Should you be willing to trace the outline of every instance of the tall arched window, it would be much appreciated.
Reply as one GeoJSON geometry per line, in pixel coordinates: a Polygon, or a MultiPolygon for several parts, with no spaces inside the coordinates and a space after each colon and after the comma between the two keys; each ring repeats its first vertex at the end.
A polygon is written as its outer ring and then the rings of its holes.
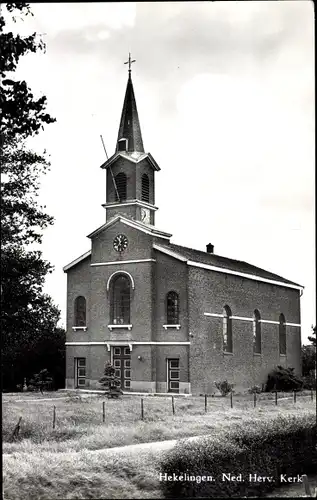
{"type": "Polygon", "coordinates": [[[166,320],[167,324],[179,324],[179,295],[174,291],[169,291],[166,297],[166,320]]]}
{"type": "Polygon", "coordinates": [[[285,318],[284,314],[281,313],[279,317],[279,353],[283,355],[286,355],[286,331],[285,318]]]}
{"type": "MultiPolygon", "coordinates": [[[[118,199],[116,200],[121,202],[126,200],[127,196],[127,178],[125,173],[121,172],[115,176],[115,182],[119,197],[119,201],[118,199]]],[[[116,198],[117,196],[117,191],[116,193],[116,198]]]]}
{"type": "Polygon", "coordinates": [[[223,310],[223,351],[226,352],[233,352],[232,331],[232,321],[231,317],[232,315],[230,307],[226,305],[223,310]]]}
{"type": "Polygon", "coordinates": [[[260,323],[261,317],[259,312],[257,309],[254,311],[253,320],[253,352],[259,354],[261,353],[261,321],[260,323]]]}
{"type": "Polygon", "coordinates": [[[150,187],[149,178],[147,174],[143,174],[142,176],[141,189],[141,200],[149,203],[150,201],[150,192],[149,194],[150,187]]]}
{"type": "Polygon", "coordinates": [[[75,299],[74,316],[74,326],[86,326],[86,301],[85,297],[81,296],[79,296],[75,299]]]}
{"type": "Polygon", "coordinates": [[[130,324],[130,281],[128,277],[124,275],[118,275],[113,278],[111,285],[111,324],[123,324],[125,325],[130,324]]]}

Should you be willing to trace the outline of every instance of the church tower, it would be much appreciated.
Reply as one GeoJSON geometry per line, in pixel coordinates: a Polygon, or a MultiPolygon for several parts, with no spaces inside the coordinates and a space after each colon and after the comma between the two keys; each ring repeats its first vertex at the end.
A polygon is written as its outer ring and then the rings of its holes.
{"type": "Polygon", "coordinates": [[[131,65],[134,61],[129,54],[129,60],[124,64],[129,64],[128,79],[119,128],[115,153],[100,167],[106,169],[107,177],[106,202],[103,206],[106,210],[106,217],[107,221],[120,214],[148,225],[154,225],[156,208],[155,203],[155,170],[159,172],[160,168],[150,153],[146,153],[144,149],[141,130],[131,75],[131,65]]]}

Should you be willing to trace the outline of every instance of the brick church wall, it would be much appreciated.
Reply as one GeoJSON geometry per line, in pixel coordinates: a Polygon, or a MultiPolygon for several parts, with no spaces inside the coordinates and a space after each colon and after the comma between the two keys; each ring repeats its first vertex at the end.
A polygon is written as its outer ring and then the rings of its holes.
{"type": "Polygon", "coordinates": [[[192,334],[190,352],[191,387],[193,393],[214,392],[215,388],[214,381],[227,380],[234,383],[237,388],[246,388],[256,384],[265,383],[268,372],[275,366],[281,364],[294,367],[297,373],[301,373],[300,348],[300,327],[286,327],[287,337],[287,356],[279,356],[279,330],[277,324],[261,323],[262,341],[262,352],[260,356],[253,353],[253,338],[252,321],[247,321],[232,319],[233,345],[233,354],[223,353],[222,344],[222,318],[204,316],[204,312],[222,314],[224,305],[229,305],[233,316],[252,318],[254,309],[259,309],[262,320],[278,321],[280,312],[283,312],[287,323],[300,323],[300,306],[299,291],[288,288],[255,281],[232,275],[190,267],[189,272],[189,312],[190,318],[189,329],[192,334]]]}

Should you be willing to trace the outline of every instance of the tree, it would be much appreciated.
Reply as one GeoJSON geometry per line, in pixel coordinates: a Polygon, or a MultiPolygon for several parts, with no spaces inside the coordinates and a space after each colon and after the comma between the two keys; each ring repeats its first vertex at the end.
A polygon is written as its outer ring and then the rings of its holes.
{"type": "Polygon", "coordinates": [[[30,386],[34,386],[37,389],[43,394],[43,390],[46,389],[46,390],[52,387],[53,381],[52,377],[47,369],[42,369],[39,373],[35,374],[34,374],[33,378],[29,381],[30,386]]]}
{"type": "MultiPolygon", "coordinates": [[[[35,53],[39,51],[45,50],[45,44],[38,37],[36,32],[26,37],[22,37],[18,34],[14,35],[11,31],[5,32],[6,22],[5,18],[1,11],[0,20],[0,44],[1,48],[0,69],[0,73],[2,84],[0,92],[1,118],[0,130],[2,146],[6,139],[25,139],[39,132],[45,124],[53,123],[56,120],[50,116],[46,111],[47,100],[45,96],[35,99],[34,96],[25,81],[18,81],[14,79],[14,75],[21,57],[29,53],[35,53]]],[[[15,15],[27,16],[33,15],[28,4],[23,3],[13,3],[1,4],[1,9],[6,9],[6,13],[9,18],[10,14],[15,21],[15,15]]]]}
{"type": "Polygon", "coordinates": [[[316,350],[315,346],[311,345],[303,345],[302,348],[302,375],[305,377],[309,376],[315,371],[316,367],[316,350]]]}
{"type": "MultiPolygon", "coordinates": [[[[22,37],[5,30],[6,22],[1,10],[0,21],[0,44],[1,48],[0,73],[2,80],[0,91],[0,101],[2,112],[0,118],[1,152],[1,219],[2,225],[1,280],[1,323],[3,343],[2,356],[3,389],[12,389],[26,377],[30,377],[35,369],[40,369],[53,359],[58,363],[64,362],[60,343],[65,341],[65,332],[56,326],[61,314],[50,297],[42,292],[46,275],[52,272],[52,266],[42,258],[42,252],[27,248],[32,244],[42,244],[42,230],[53,223],[53,218],[44,212],[44,208],[38,205],[37,200],[40,176],[47,172],[50,165],[46,157],[46,153],[40,154],[30,150],[27,145],[27,139],[39,133],[43,126],[56,121],[46,111],[46,97],[35,98],[25,81],[15,80],[15,73],[20,58],[26,54],[44,49],[43,41],[39,41],[35,33],[27,37],[22,37]],[[49,351],[42,346],[44,340],[49,343],[55,354],[52,358],[49,351]]],[[[23,16],[32,15],[29,6],[23,3],[1,5],[8,17],[17,14],[23,16]]],[[[51,372],[56,378],[56,371],[65,369],[59,365],[51,372]]]]}
{"type": "Polygon", "coordinates": [[[313,346],[317,347],[316,346],[316,324],[314,327],[313,325],[311,326],[312,330],[312,335],[314,336],[308,336],[308,339],[311,343],[312,341],[313,346]]]}
{"type": "Polygon", "coordinates": [[[118,397],[122,394],[123,394],[121,389],[120,388],[120,378],[118,378],[115,374],[115,369],[111,364],[110,362],[107,362],[105,366],[103,378],[102,376],[99,380],[99,382],[106,390],[106,394],[108,394],[108,397],[118,397]]]}

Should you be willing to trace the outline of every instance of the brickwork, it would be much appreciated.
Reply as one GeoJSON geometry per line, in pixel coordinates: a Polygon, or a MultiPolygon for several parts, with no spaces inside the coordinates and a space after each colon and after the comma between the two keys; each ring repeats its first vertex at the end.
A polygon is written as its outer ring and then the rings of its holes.
{"type": "MultiPolygon", "coordinates": [[[[226,379],[234,383],[238,387],[251,387],[251,385],[265,383],[268,372],[275,366],[280,363],[278,325],[267,323],[261,323],[262,341],[262,352],[260,356],[253,354],[253,343],[252,322],[235,319],[232,320],[233,339],[233,354],[224,354],[222,347],[222,318],[204,316],[204,312],[221,314],[224,305],[229,305],[233,316],[252,318],[254,309],[258,309],[263,320],[278,321],[279,315],[283,311],[287,322],[300,323],[299,310],[299,292],[288,288],[254,281],[235,276],[190,267],[189,274],[189,306],[190,322],[189,329],[193,335],[191,339],[190,360],[192,392],[211,392],[215,389],[214,382],[226,379]]],[[[296,372],[300,374],[300,331],[298,327],[287,327],[287,357],[281,361],[295,368],[296,372]]]]}

